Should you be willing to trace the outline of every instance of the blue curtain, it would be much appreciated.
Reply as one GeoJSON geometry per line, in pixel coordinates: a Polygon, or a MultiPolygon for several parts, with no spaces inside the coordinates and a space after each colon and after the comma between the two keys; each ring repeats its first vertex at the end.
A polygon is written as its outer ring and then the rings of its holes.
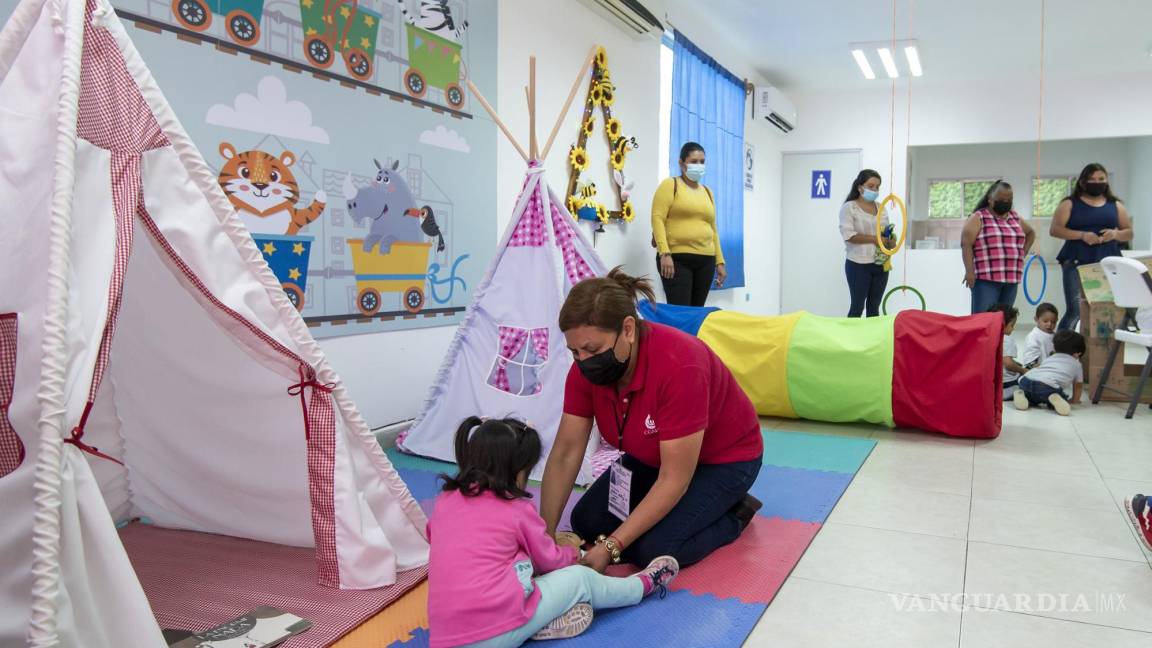
{"type": "Polygon", "coordinates": [[[694,141],[702,145],[706,155],[706,175],[703,182],[712,190],[716,203],[718,231],[728,274],[725,288],[745,287],[744,266],[744,219],[743,156],[745,105],[744,82],[727,70],[677,31],[673,43],[673,71],[669,169],[671,175],[679,175],[679,149],[685,142],[694,141]]]}

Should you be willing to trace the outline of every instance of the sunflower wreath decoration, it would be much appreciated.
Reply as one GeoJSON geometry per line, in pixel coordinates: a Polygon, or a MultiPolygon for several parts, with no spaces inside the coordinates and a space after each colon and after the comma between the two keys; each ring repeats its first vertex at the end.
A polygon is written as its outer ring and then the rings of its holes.
{"type": "Polygon", "coordinates": [[[577,141],[570,149],[569,160],[570,176],[566,204],[574,218],[597,223],[597,232],[603,232],[603,225],[613,220],[631,222],[636,215],[629,195],[633,184],[626,178],[624,171],[628,153],[638,147],[636,138],[625,136],[622,123],[612,115],[611,107],[614,103],[616,88],[611,80],[606,49],[600,46],[594,57],[592,73],[577,141]],[[596,128],[596,119],[594,113],[598,108],[603,116],[603,129],[610,151],[609,168],[613,190],[620,207],[616,210],[612,210],[597,198],[598,194],[595,183],[581,181],[581,174],[588,169],[589,161],[587,150],[588,138],[594,135],[596,128]]]}

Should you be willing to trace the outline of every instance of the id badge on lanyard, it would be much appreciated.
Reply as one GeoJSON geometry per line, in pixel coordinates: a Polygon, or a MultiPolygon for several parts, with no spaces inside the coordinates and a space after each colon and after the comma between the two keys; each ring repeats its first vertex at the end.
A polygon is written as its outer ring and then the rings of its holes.
{"type": "MultiPolygon", "coordinates": [[[[622,459],[618,459],[610,468],[608,502],[608,511],[623,522],[630,514],[630,491],[632,475],[632,471],[622,465],[622,459]]],[[[618,449],[624,453],[623,444],[624,432],[630,412],[630,404],[625,410],[623,420],[617,418],[618,428],[618,449]]]]}

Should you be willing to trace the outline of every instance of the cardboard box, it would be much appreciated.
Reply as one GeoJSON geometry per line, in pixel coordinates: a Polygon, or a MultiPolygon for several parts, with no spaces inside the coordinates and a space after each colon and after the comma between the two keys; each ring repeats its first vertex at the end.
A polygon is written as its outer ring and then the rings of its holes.
{"type": "MultiPolygon", "coordinates": [[[[1089,399],[1104,368],[1113,339],[1113,331],[1122,324],[1126,310],[1114,305],[1111,289],[1100,264],[1090,264],[1078,267],[1082,286],[1081,301],[1081,332],[1086,336],[1087,352],[1082,360],[1086,385],[1084,398],[1089,399]]],[[[1106,381],[1107,385],[1130,393],[1134,390],[1144,364],[1123,364],[1123,350],[1121,350],[1106,381]]],[[[1105,390],[1100,400],[1127,402],[1131,399],[1116,392],[1105,390]]],[[[1146,385],[1139,402],[1152,404],[1152,379],[1146,385]]],[[[1152,257],[1140,257],[1135,259],[1145,264],[1152,272],[1152,257]]]]}

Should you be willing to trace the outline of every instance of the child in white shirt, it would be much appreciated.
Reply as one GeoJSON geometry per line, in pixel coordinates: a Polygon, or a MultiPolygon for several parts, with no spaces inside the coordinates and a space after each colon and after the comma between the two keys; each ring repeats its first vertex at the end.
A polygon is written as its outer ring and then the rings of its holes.
{"type": "Polygon", "coordinates": [[[1020,357],[1021,364],[1026,367],[1031,368],[1036,366],[1053,353],[1053,338],[1059,317],[1059,313],[1055,306],[1049,303],[1042,303],[1037,307],[1034,318],[1036,327],[1026,337],[1024,350],[1020,357]]]}
{"type": "Polygon", "coordinates": [[[1030,370],[1018,380],[1019,390],[1013,396],[1014,405],[1020,410],[1026,410],[1032,405],[1049,405],[1060,415],[1068,416],[1071,412],[1067,390],[1072,389],[1071,403],[1080,402],[1083,384],[1083,373],[1080,358],[1086,351],[1086,342],[1081,334],[1068,330],[1056,332],[1054,339],[1054,353],[1046,358],[1040,365],[1030,370]]]}
{"type": "Polygon", "coordinates": [[[1027,369],[1015,360],[1018,350],[1017,343],[1012,336],[1018,317],[1018,310],[1010,305],[997,303],[990,306],[987,312],[1001,312],[1004,318],[1003,335],[1002,387],[1003,391],[1002,397],[1004,401],[1011,400],[1018,389],[1018,379],[1027,369]]]}

